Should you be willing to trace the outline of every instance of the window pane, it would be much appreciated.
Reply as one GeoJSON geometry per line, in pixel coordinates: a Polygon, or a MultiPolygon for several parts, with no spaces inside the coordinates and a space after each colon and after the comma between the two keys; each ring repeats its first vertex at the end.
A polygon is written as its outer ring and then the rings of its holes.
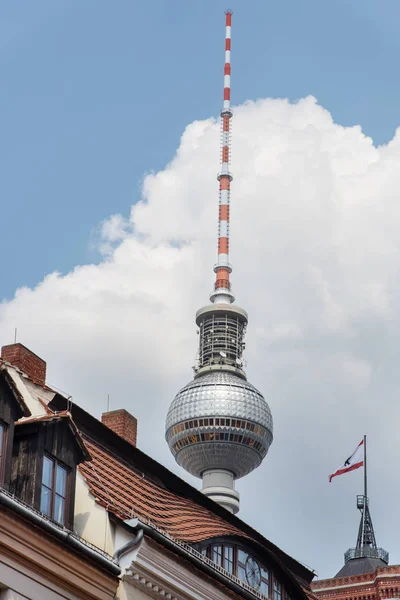
{"type": "Polygon", "coordinates": [[[225,546],[225,559],[229,561],[229,562],[233,562],[233,547],[231,546],[225,546]]]}
{"type": "Polygon", "coordinates": [[[269,596],[269,574],[268,570],[264,567],[261,567],[261,576],[262,580],[261,585],[259,590],[263,595],[268,596],[269,596]]]}
{"type": "Polygon", "coordinates": [[[239,550],[238,553],[238,558],[239,562],[243,564],[243,566],[244,566],[248,556],[248,554],[242,550],[239,550]]]}
{"type": "Polygon", "coordinates": [[[54,503],[54,514],[53,516],[54,520],[62,525],[64,524],[65,501],[62,497],[56,494],[55,496],[54,503]]]}
{"type": "Polygon", "coordinates": [[[42,480],[42,484],[51,489],[52,487],[53,465],[53,461],[46,456],[44,456],[43,469],[42,480]]]}
{"type": "Polygon", "coordinates": [[[212,561],[219,565],[222,566],[222,546],[220,545],[214,545],[212,548],[212,561]]]}
{"type": "Polygon", "coordinates": [[[274,600],[281,600],[282,590],[281,585],[274,577],[274,600]]]}
{"type": "Polygon", "coordinates": [[[66,486],[67,472],[65,468],[60,466],[61,465],[57,465],[56,470],[56,493],[65,498],[66,494],[66,486]]]}
{"type": "Polygon", "coordinates": [[[231,546],[224,546],[224,567],[229,573],[233,573],[234,569],[233,556],[233,547],[231,546]]]}
{"type": "Polygon", "coordinates": [[[41,492],[41,496],[40,511],[46,515],[51,516],[50,512],[51,506],[51,490],[45,486],[43,485],[42,484],[41,492]]]}
{"type": "Polygon", "coordinates": [[[247,583],[246,575],[245,574],[245,570],[243,566],[238,565],[238,578],[242,581],[247,583]]]}
{"type": "Polygon", "coordinates": [[[1,459],[3,452],[3,445],[4,433],[5,429],[3,425],[1,423],[0,426],[0,459],[1,459]]]}
{"type": "Polygon", "coordinates": [[[266,581],[262,581],[258,591],[262,594],[266,596],[268,596],[268,586],[266,581]]]}

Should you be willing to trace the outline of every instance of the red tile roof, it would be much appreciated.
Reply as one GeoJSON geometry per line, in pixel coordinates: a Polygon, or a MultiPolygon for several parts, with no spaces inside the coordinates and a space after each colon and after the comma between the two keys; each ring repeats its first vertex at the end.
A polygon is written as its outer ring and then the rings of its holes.
{"type": "Polygon", "coordinates": [[[192,543],[218,536],[235,535],[243,537],[248,537],[243,532],[214,513],[189,499],[169,490],[137,472],[108,449],[103,448],[97,443],[84,436],[86,445],[92,457],[92,462],[82,463],[79,468],[85,478],[92,493],[100,504],[121,519],[127,519],[135,517],[157,526],[175,539],[192,543]]]}

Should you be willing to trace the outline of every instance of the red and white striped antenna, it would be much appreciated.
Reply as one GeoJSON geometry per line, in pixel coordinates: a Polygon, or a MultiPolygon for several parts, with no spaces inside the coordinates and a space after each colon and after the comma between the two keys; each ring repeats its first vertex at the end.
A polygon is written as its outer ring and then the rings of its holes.
{"type": "Polygon", "coordinates": [[[221,168],[217,178],[219,182],[219,213],[218,236],[218,258],[217,263],[214,268],[216,275],[216,280],[214,290],[210,296],[210,300],[215,303],[231,303],[235,300],[230,288],[230,274],[232,270],[229,261],[229,223],[230,201],[230,185],[232,180],[232,176],[230,172],[230,156],[231,152],[230,141],[230,124],[233,114],[231,109],[230,98],[231,86],[230,88],[231,72],[231,30],[232,10],[226,10],[225,62],[224,69],[224,93],[223,108],[220,113],[221,125],[221,139],[222,143],[221,160],[221,168]]]}

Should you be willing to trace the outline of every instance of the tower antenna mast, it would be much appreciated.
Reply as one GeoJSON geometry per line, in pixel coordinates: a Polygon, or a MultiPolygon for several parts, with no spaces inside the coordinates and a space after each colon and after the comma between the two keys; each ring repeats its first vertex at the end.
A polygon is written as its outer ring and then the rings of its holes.
{"type": "Polygon", "coordinates": [[[219,211],[218,234],[218,259],[214,269],[216,276],[214,291],[209,299],[213,302],[224,302],[230,303],[235,300],[230,287],[230,274],[232,270],[229,261],[229,224],[230,202],[230,185],[233,178],[230,172],[231,142],[231,120],[233,115],[230,102],[231,90],[231,32],[232,10],[226,10],[225,56],[224,73],[224,84],[223,107],[220,113],[222,146],[220,171],[217,177],[219,184],[219,211]]]}

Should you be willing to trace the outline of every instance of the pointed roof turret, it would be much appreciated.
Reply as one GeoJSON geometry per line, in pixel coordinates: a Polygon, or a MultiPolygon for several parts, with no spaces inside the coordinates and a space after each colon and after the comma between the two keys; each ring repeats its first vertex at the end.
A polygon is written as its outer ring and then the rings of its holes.
{"type": "Polygon", "coordinates": [[[356,547],[347,550],[344,556],[345,564],[336,575],[335,578],[357,575],[373,572],[379,567],[385,567],[389,561],[389,553],[385,550],[377,546],[372,520],[369,509],[369,500],[364,494],[357,496],[357,507],[361,513],[361,517],[356,547]]]}

